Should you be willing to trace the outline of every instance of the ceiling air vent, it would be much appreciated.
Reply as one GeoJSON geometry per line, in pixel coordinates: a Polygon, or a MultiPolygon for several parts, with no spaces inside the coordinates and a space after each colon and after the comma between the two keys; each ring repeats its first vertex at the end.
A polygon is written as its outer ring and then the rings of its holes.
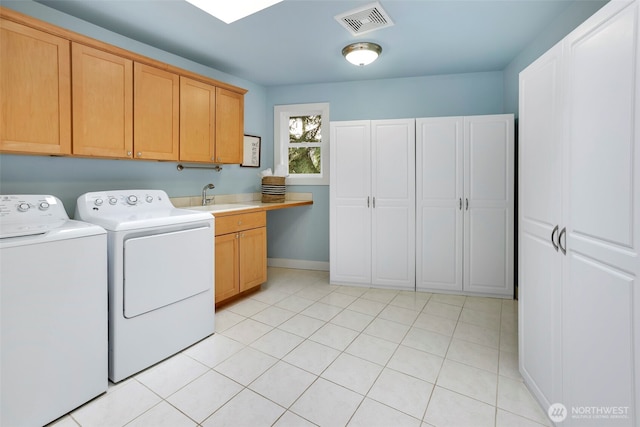
{"type": "Polygon", "coordinates": [[[335,19],[351,33],[354,35],[358,35],[370,32],[382,28],[388,27],[394,25],[394,24],[386,12],[382,8],[380,3],[376,2],[366,6],[352,10],[342,14],[335,16],[335,19]]]}

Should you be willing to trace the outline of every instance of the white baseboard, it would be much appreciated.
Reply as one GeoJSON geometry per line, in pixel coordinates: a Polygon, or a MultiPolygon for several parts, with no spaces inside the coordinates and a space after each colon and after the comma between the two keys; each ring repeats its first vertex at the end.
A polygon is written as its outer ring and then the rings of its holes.
{"type": "Polygon", "coordinates": [[[267,258],[267,265],[271,267],[277,267],[310,270],[329,271],[329,262],[325,262],[304,260],[291,259],[275,258],[267,258]]]}

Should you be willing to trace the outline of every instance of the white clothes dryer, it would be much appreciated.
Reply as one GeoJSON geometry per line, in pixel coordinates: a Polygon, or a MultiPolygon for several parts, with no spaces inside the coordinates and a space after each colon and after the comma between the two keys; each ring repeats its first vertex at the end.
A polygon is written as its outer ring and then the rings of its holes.
{"type": "Polygon", "coordinates": [[[118,382],[174,354],[214,332],[214,218],[208,213],[175,208],[166,193],[160,190],[120,190],[87,193],[78,197],[75,218],[99,225],[108,231],[109,326],[109,378],[114,382],[118,382]]]}
{"type": "Polygon", "coordinates": [[[107,238],[105,230],[95,225],[70,220],[60,200],[50,195],[0,195],[0,415],[0,426],[38,426],[47,424],[106,391],[108,386],[107,369],[107,238]]]}

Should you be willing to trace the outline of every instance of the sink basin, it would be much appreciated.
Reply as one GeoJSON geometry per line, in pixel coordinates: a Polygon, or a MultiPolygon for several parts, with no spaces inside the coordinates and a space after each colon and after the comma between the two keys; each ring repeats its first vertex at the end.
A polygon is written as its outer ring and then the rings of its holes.
{"type": "Polygon", "coordinates": [[[246,209],[256,207],[253,205],[242,204],[236,203],[231,203],[227,204],[217,204],[202,206],[191,206],[184,209],[203,211],[208,212],[226,211],[246,209]]]}

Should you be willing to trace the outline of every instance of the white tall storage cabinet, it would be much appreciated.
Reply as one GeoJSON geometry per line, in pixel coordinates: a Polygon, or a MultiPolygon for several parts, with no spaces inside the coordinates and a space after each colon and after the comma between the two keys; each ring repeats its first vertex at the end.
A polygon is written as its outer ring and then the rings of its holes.
{"type": "Polygon", "coordinates": [[[640,390],[640,290],[637,285],[640,274],[640,46],[638,1],[613,0],[520,74],[519,235],[519,340],[520,370],[526,383],[545,409],[551,404],[562,403],[567,410],[562,426],[639,426],[640,390]],[[615,411],[616,419],[601,417],[611,412],[615,411]],[[590,409],[599,416],[585,415],[585,408],[590,409]]]}
{"type": "Polygon", "coordinates": [[[424,118],[416,119],[417,197],[417,222],[416,226],[417,248],[416,289],[421,290],[432,290],[513,297],[514,195],[514,141],[513,114],[480,116],[424,118]]]}
{"type": "Polygon", "coordinates": [[[387,287],[415,290],[415,119],[410,119],[389,120],[331,122],[330,154],[331,158],[330,213],[330,283],[387,287]]]}

